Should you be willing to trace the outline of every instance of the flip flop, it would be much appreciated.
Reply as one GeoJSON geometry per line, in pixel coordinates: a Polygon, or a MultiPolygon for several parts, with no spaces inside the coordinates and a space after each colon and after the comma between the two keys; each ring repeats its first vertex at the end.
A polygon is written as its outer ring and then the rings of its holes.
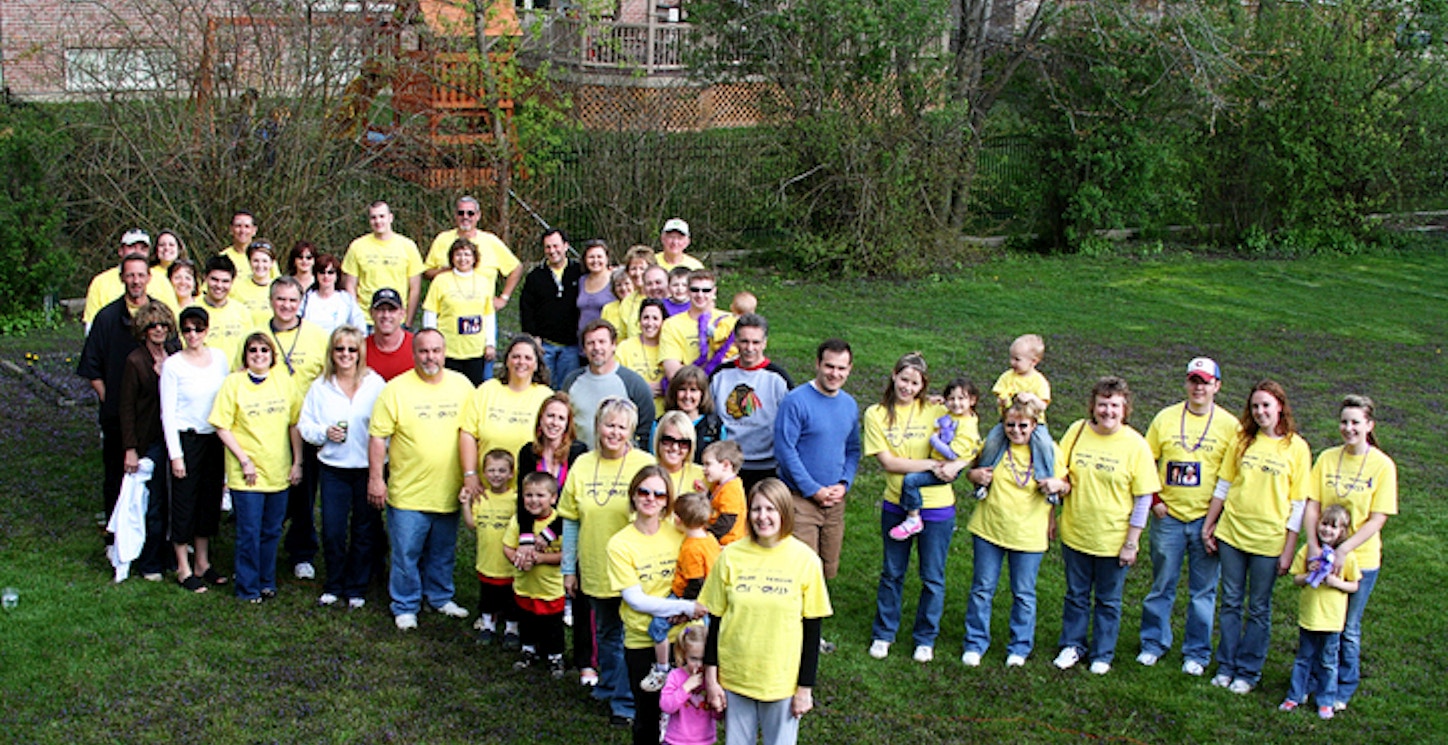
{"type": "Polygon", "coordinates": [[[178,580],[178,584],[184,589],[190,592],[198,594],[206,592],[207,588],[201,577],[194,574],[182,580],[178,580]]]}
{"type": "Polygon", "coordinates": [[[228,577],[219,573],[211,566],[201,574],[201,578],[208,584],[216,586],[225,585],[229,581],[228,577]]]}

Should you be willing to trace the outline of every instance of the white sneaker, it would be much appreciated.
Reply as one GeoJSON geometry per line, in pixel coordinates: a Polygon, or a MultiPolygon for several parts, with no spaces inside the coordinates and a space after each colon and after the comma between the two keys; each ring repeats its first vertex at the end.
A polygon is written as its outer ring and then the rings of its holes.
{"type": "Polygon", "coordinates": [[[1054,661],[1054,665],[1062,670],[1069,669],[1078,663],[1080,659],[1080,653],[1073,647],[1065,647],[1060,652],[1054,661]]]}
{"type": "Polygon", "coordinates": [[[294,574],[295,578],[305,580],[311,580],[316,578],[315,567],[309,562],[302,562],[294,565],[294,574]]]}
{"type": "Polygon", "coordinates": [[[933,659],[933,647],[922,645],[916,647],[912,656],[913,660],[919,663],[930,663],[933,659]]]}
{"type": "Polygon", "coordinates": [[[433,609],[443,615],[455,618],[465,618],[470,614],[466,609],[458,605],[453,601],[449,601],[443,605],[433,609]]]}
{"type": "Polygon", "coordinates": [[[348,599],[348,605],[349,609],[354,610],[360,609],[364,607],[366,603],[365,598],[357,597],[348,599]]]}
{"type": "Polygon", "coordinates": [[[1237,679],[1232,681],[1228,687],[1229,691],[1235,694],[1244,695],[1251,692],[1255,686],[1243,679],[1237,679]]]}
{"type": "Polygon", "coordinates": [[[318,606],[331,606],[337,603],[339,599],[338,596],[331,593],[323,593],[318,599],[318,606]]]}
{"type": "Polygon", "coordinates": [[[1231,684],[1232,680],[1227,674],[1219,673],[1210,679],[1210,684],[1215,687],[1227,688],[1231,684]]]}
{"type": "Polygon", "coordinates": [[[1103,661],[1093,661],[1089,667],[1089,672],[1096,675],[1106,675],[1111,670],[1111,664],[1103,661]]]}
{"type": "Polygon", "coordinates": [[[661,691],[667,681],[668,672],[655,667],[640,683],[641,690],[651,693],[661,691]]]}
{"type": "Polygon", "coordinates": [[[875,659],[883,659],[888,656],[891,643],[883,640],[873,640],[869,650],[869,655],[875,659]]]}
{"type": "Polygon", "coordinates": [[[1014,667],[1023,667],[1026,661],[1026,657],[1018,654],[1012,654],[1007,657],[1005,665],[1009,668],[1014,667]]]}
{"type": "Polygon", "coordinates": [[[1143,651],[1137,656],[1136,661],[1140,664],[1144,666],[1150,667],[1155,665],[1159,659],[1158,655],[1148,652],[1143,651]]]}
{"type": "Polygon", "coordinates": [[[397,628],[404,631],[409,630],[413,630],[418,627],[417,616],[414,614],[406,613],[397,615],[394,620],[397,628]]]}
{"type": "Polygon", "coordinates": [[[977,667],[981,664],[982,658],[980,653],[972,651],[967,651],[962,654],[961,659],[962,664],[968,667],[977,667]]]}
{"type": "Polygon", "coordinates": [[[1183,664],[1181,669],[1183,673],[1192,676],[1199,677],[1203,675],[1205,671],[1204,666],[1200,663],[1194,660],[1186,660],[1183,664]]]}

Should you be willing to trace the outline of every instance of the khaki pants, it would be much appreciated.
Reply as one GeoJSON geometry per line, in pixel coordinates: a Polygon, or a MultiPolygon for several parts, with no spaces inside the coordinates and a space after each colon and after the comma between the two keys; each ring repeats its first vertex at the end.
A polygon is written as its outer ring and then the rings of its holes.
{"type": "Polygon", "coordinates": [[[846,502],[842,501],[832,507],[822,509],[812,500],[794,492],[795,524],[793,535],[813,549],[822,560],[824,578],[831,579],[837,575],[844,531],[844,517],[846,502]]]}

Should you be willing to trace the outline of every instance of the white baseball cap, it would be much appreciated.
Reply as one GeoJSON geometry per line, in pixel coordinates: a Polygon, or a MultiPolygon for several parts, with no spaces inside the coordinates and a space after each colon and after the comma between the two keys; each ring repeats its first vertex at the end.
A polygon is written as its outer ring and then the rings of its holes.
{"type": "Polygon", "coordinates": [[[125,233],[121,240],[122,246],[138,243],[144,243],[149,246],[151,242],[150,236],[145,231],[138,228],[133,228],[125,233]]]}
{"type": "Polygon", "coordinates": [[[682,234],[686,237],[690,235],[690,231],[688,223],[682,219],[678,218],[671,218],[665,222],[661,233],[674,232],[678,232],[682,234]]]}

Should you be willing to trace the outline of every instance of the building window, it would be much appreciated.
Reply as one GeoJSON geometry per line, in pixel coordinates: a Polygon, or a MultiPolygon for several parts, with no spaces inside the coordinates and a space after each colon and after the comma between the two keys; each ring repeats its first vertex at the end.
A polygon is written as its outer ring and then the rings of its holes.
{"type": "Polygon", "coordinates": [[[67,91],[76,92],[117,92],[162,90],[171,88],[176,80],[176,56],[173,50],[153,48],[83,48],[65,50],[65,74],[67,91]]]}

